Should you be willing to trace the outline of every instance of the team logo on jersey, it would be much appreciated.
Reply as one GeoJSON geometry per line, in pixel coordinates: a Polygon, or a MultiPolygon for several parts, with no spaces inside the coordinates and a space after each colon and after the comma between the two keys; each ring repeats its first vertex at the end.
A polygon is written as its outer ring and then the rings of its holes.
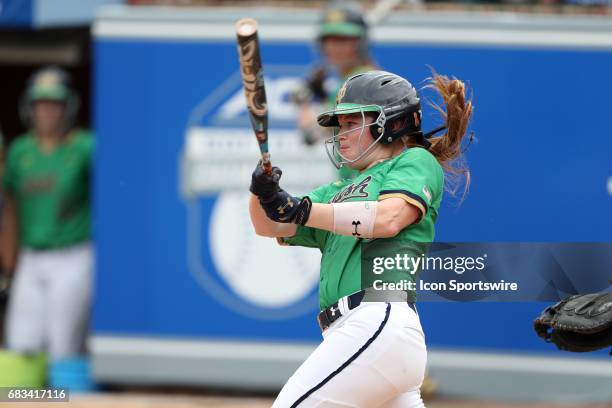
{"type": "Polygon", "coordinates": [[[427,186],[424,186],[422,189],[423,194],[426,196],[429,202],[430,204],[432,200],[432,196],[430,191],[427,186]]]}
{"type": "Polygon", "coordinates": [[[334,196],[329,202],[332,203],[337,203],[346,201],[353,198],[365,198],[369,196],[369,193],[365,190],[369,184],[373,176],[367,176],[366,178],[357,184],[352,183],[345,188],[334,196]]]}
{"type": "Polygon", "coordinates": [[[54,175],[50,175],[46,176],[34,177],[24,180],[22,187],[24,193],[32,196],[51,191],[54,189],[57,183],[57,177],[54,175]]]}

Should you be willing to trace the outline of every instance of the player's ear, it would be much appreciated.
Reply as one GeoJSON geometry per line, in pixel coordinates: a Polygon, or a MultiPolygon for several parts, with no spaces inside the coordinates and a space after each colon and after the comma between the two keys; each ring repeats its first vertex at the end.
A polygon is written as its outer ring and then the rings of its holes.
{"type": "Polygon", "coordinates": [[[413,112],[414,122],[416,127],[418,128],[420,125],[420,117],[418,113],[417,112],[413,112]]]}

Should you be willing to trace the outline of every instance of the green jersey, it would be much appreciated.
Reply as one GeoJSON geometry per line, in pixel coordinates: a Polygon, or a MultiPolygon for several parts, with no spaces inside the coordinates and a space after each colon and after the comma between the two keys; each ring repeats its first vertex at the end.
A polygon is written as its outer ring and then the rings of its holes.
{"type": "Polygon", "coordinates": [[[9,150],[3,182],[6,191],[12,194],[16,201],[21,245],[37,249],[59,248],[85,241],[90,239],[90,181],[93,139],[89,132],[76,130],[50,152],[42,152],[35,136],[31,133],[24,134],[15,141],[9,150]]]}
{"type": "MultiPolygon", "coordinates": [[[[414,147],[406,150],[396,157],[377,164],[367,169],[351,180],[342,180],[317,188],[308,195],[314,203],[335,203],[351,201],[367,201],[382,200],[392,197],[398,197],[418,208],[421,214],[419,219],[392,238],[380,238],[375,241],[387,241],[391,244],[429,243],[433,241],[435,233],[434,227],[443,193],[444,175],[443,170],[433,155],[423,148],[414,147]]],[[[327,231],[299,225],[296,234],[292,237],[282,239],[286,244],[318,248],[322,251],[319,296],[321,309],[328,307],[342,297],[361,290],[361,240],[349,236],[337,235],[327,231]]]]}

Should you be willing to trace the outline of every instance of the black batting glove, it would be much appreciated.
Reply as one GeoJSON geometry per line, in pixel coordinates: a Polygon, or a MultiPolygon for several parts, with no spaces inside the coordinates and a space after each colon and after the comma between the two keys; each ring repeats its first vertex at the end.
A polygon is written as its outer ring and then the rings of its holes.
{"type": "Polygon", "coordinates": [[[325,66],[320,66],[313,70],[304,81],[299,88],[296,89],[290,96],[291,100],[298,105],[308,104],[314,101],[325,101],[327,98],[327,92],[325,88],[326,71],[325,66]]]}
{"type": "Polygon", "coordinates": [[[253,172],[252,177],[251,184],[249,189],[252,193],[260,198],[268,198],[280,191],[279,181],[283,171],[277,167],[272,167],[272,174],[270,175],[265,173],[260,161],[253,172]]]}
{"type": "Polygon", "coordinates": [[[282,223],[292,223],[300,225],[305,225],[308,220],[312,206],[312,201],[306,196],[301,199],[292,196],[281,188],[275,195],[264,198],[260,198],[260,204],[264,210],[268,218],[274,221],[282,223]]]}

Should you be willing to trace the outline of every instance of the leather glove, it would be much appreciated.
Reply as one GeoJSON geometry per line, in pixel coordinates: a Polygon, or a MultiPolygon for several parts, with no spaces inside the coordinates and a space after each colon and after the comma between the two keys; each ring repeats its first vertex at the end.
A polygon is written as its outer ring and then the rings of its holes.
{"type": "Polygon", "coordinates": [[[280,189],[279,185],[279,181],[282,175],[282,170],[277,167],[272,167],[272,174],[268,176],[264,171],[260,161],[256,167],[252,174],[251,184],[249,189],[252,193],[260,198],[270,197],[277,193],[280,189]]]}
{"type": "Polygon", "coordinates": [[[292,223],[300,225],[304,225],[308,220],[312,206],[312,202],[308,196],[301,199],[293,196],[281,189],[272,196],[264,198],[260,198],[260,203],[269,219],[282,223],[292,223]]]}

